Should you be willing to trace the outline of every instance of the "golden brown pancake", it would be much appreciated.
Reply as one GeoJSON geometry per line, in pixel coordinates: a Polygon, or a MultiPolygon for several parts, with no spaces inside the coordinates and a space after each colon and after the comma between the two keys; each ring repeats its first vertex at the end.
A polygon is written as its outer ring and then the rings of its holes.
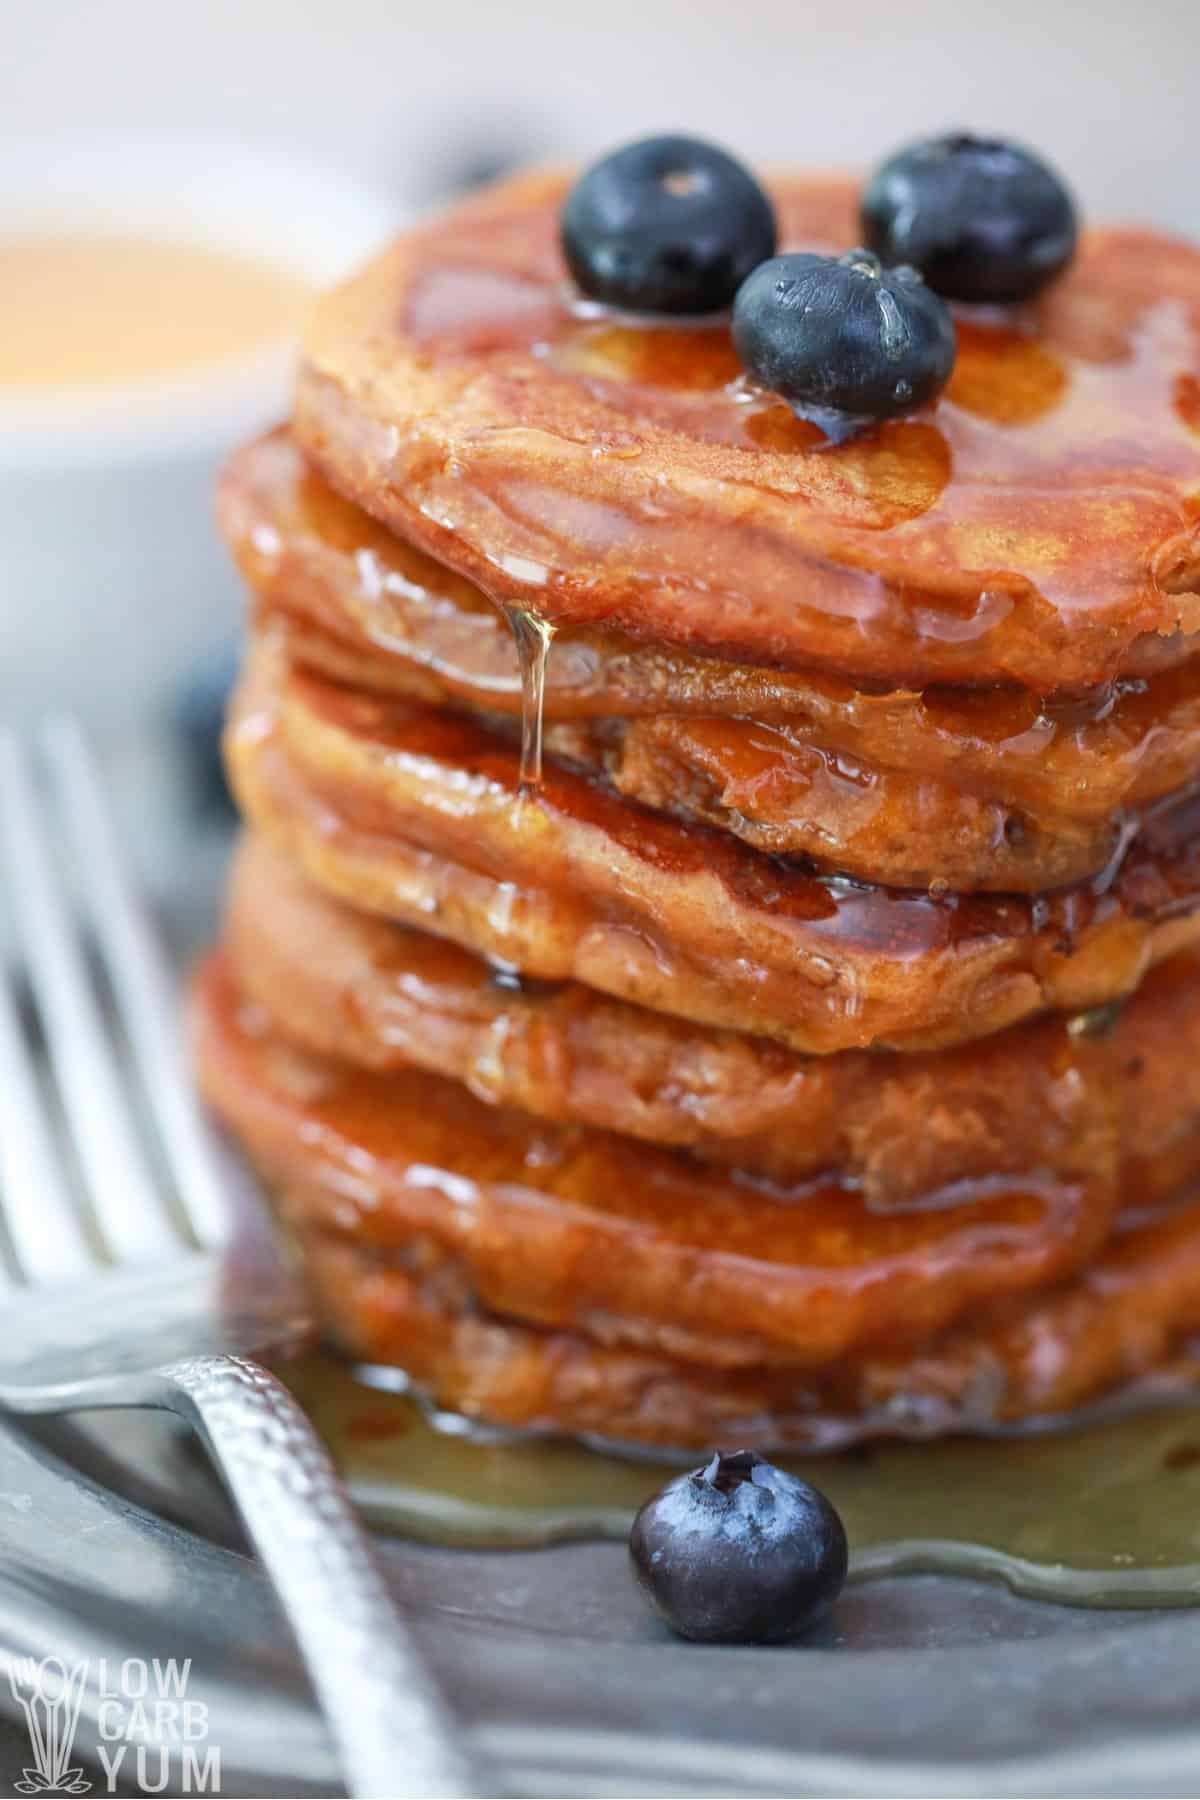
{"type": "Polygon", "coordinates": [[[562,1331],[548,1331],[472,1308],[422,1274],[327,1234],[301,1236],[308,1281],[334,1343],[359,1361],[401,1366],[440,1407],[489,1424],[666,1447],[710,1449],[714,1443],[751,1442],[765,1449],[830,1449],[877,1438],[920,1438],[1060,1420],[1088,1404],[1149,1385],[1152,1397],[1196,1386],[1200,1371],[1191,1341],[1200,1325],[1200,1202],[1115,1239],[1094,1266],[1065,1286],[1012,1305],[1006,1318],[969,1323],[923,1353],[873,1356],[824,1374],[786,1367],[715,1369],[562,1331]]]}
{"type": "MultiPolygon", "coordinates": [[[[806,855],[832,869],[890,886],[944,885],[956,891],[1042,892],[1104,871],[1136,837],[1139,811],[1195,780],[1200,770],[1200,661],[1083,701],[1041,703],[1022,691],[863,692],[831,677],[754,669],[569,629],[554,644],[547,668],[547,749],[586,768],[603,769],[619,791],[646,804],[705,820],[772,854],[806,855]]],[[[520,677],[509,624],[477,590],[386,531],[307,470],[288,434],[274,433],[239,452],[225,469],[218,506],[223,528],[254,592],[261,617],[283,632],[289,656],[338,681],[495,715],[520,709],[520,677]]]]}
{"type": "Polygon", "coordinates": [[[224,925],[227,958],[237,987],[297,1046],[377,1072],[416,1066],[465,1084],[481,1101],[557,1122],[582,1124],[686,1150],[711,1161],[792,1183],[831,1173],[857,1187],[874,1209],[902,1204],[966,1179],[1050,1169],[1092,1173],[1136,1191],[1174,1184],[1166,1153],[1200,1126],[1200,952],[1184,953],[1156,969],[1113,1019],[1074,1020],[1055,1014],[946,1054],[845,1053],[827,1058],[803,1058],[765,1040],[710,1030],[614,1000],[584,987],[498,980],[493,969],[454,945],[346,907],[318,891],[260,838],[244,839],[232,872],[224,925]]]}
{"type": "MultiPolygon", "coordinates": [[[[1042,1292],[1021,1292],[1070,1267],[1066,1238],[1039,1245],[1035,1194],[984,1186],[969,1203],[872,1218],[842,1189],[820,1229],[805,1215],[826,1203],[823,1189],[784,1195],[690,1170],[684,1160],[592,1133],[558,1133],[472,1100],[458,1085],[416,1075],[369,1076],[289,1048],[238,994],[219,958],[202,971],[193,1000],[201,1083],[275,1185],[284,1220],[301,1243],[322,1315],[343,1347],[366,1360],[400,1363],[445,1406],[496,1422],[682,1445],[707,1442],[737,1425],[772,1445],[1003,1422],[1063,1411],[1163,1364],[1200,1322],[1200,1204],[1129,1218],[1089,1270],[1042,1292]],[[908,1332],[930,1336],[956,1312],[966,1322],[916,1351],[901,1347],[908,1332]]],[[[1036,1193],[1061,1229],[1073,1213],[1063,1186],[1036,1193]]]]}
{"type": "MultiPolygon", "coordinates": [[[[410,232],[318,306],[306,338],[295,407],[298,439],[332,482],[377,518],[503,603],[531,606],[552,621],[621,630],[641,639],[898,686],[1015,682],[1039,694],[1080,689],[1186,657],[1200,622],[1200,405],[1196,397],[1200,250],[1153,232],[1117,229],[1086,233],[1073,267],[1035,303],[1000,319],[961,315],[957,369],[935,405],[837,447],[739,374],[726,320],[682,325],[618,317],[578,303],[557,249],[558,214],[570,177],[552,173],[509,181],[410,232]]],[[[844,249],[858,237],[854,183],[786,178],[772,184],[784,248],[844,249]]]]}
{"type": "Polygon", "coordinates": [[[645,805],[717,827],[770,855],[804,858],[824,869],[893,888],[1039,894],[1113,871],[1143,830],[1146,820],[1177,803],[1169,795],[1144,813],[1134,810],[1094,825],[1021,814],[952,784],[864,764],[857,759],[796,742],[786,729],[745,720],[668,717],[588,726],[554,726],[545,737],[547,751],[608,778],[617,791],[645,805]]]}
{"type": "Polygon", "coordinates": [[[811,1053],[882,1045],[914,1050],[970,1041],[1047,1008],[1094,1008],[1132,991],[1145,970],[1200,936],[1200,850],[1189,805],[1145,832],[1110,884],[1078,886],[1044,898],[929,895],[870,887],[806,873],[791,862],[763,857],[721,832],[671,821],[563,768],[551,766],[537,795],[521,794],[516,749],[475,721],[415,703],[361,694],[287,667],[276,644],[264,639],[242,690],[227,739],[230,771],[243,812],[319,884],[348,902],[433,932],[536,978],[577,980],[618,997],[706,1024],[754,1033],[811,1053]]]}
{"type": "Polygon", "coordinates": [[[831,1179],[783,1188],[708,1168],[681,1155],[600,1131],[552,1125],[478,1100],[459,1085],[408,1066],[375,1075],[291,1047],[260,1010],[242,1005],[225,965],[217,961],[202,975],[197,996],[199,1069],[205,1092],[269,1180],[286,1195],[286,1217],[299,1231],[342,1234],[359,1247],[411,1260],[492,1310],[547,1327],[564,1327],[721,1367],[777,1361],[820,1366],[864,1345],[922,1342],[982,1303],[1056,1280],[1080,1268],[1106,1237],[1116,1203],[1116,1184],[1109,1178],[1066,1170],[971,1182],[886,1210],[874,1209],[856,1189],[831,1179]]]}
{"type": "MultiPolygon", "coordinates": [[[[852,755],[820,748],[789,726],[735,718],[664,715],[647,718],[550,724],[543,732],[545,753],[603,778],[638,803],[717,827],[769,854],[803,858],[829,871],[893,887],[928,887],[959,892],[1040,893],[1113,872],[1147,824],[1196,788],[1196,771],[1189,769],[1189,784],[1154,800],[1097,818],[1056,812],[1041,817],[935,776],[876,767],[852,755]]],[[[263,621],[292,662],[343,684],[439,704],[434,684],[420,671],[379,684],[372,660],[288,615],[270,612],[263,621]]],[[[477,714],[486,725],[515,737],[520,723],[484,708],[477,714]]]]}

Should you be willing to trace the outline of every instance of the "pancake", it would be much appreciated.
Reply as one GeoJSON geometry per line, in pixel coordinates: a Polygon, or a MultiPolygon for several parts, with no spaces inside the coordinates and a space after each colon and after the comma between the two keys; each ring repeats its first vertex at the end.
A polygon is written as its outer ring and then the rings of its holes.
{"type": "Polygon", "coordinates": [[[922,1342],[983,1303],[1061,1279],[1095,1254],[1108,1232],[1117,1199],[1113,1180],[1065,1170],[966,1183],[889,1210],[875,1210],[858,1190],[830,1179],[783,1188],[705,1167],[684,1156],[596,1130],[557,1126],[480,1102],[459,1084],[410,1067],[375,1075],[295,1049],[260,1010],[240,1002],[226,964],[216,960],[200,977],[196,999],[198,1067],[204,1091],[285,1203],[285,1219],[300,1232],[331,1232],[364,1249],[406,1260],[474,1304],[543,1326],[565,1328],[722,1367],[775,1361],[820,1366],[866,1345],[922,1342]]]}
{"type": "Polygon", "coordinates": [[[947,783],[865,764],[858,759],[796,742],[786,729],[744,720],[662,718],[613,723],[597,728],[554,726],[546,736],[546,750],[588,770],[604,774],[619,792],[647,806],[715,826],[770,855],[803,858],[824,869],[893,888],[1039,894],[1113,872],[1150,822],[1191,790],[1092,824],[1032,817],[947,783]]]}
{"type": "MultiPolygon", "coordinates": [[[[982,1189],[970,1205],[894,1216],[884,1233],[839,1193],[846,1231],[809,1233],[799,1216],[811,1202],[742,1186],[709,1254],[697,1254],[706,1205],[721,1206],[719,1185],[695,1171],[674,1190],[666,1171],[687,1161],[640,1148],[617,1172],[620,1142],[593,1134],[549,1134],[429,1077],[369,1076],[289,1049],[257,1011],[240,1003],[223,962],[214,958],[200,974],[192,1006],[203,1087],[271,1181],[285,1224],[301,1245],[322,1318],[350,1355],[401,1365],[445,1407],[492,1422],[680,1445],[711,1442],[738,1425],[764,1446],[985,1426],[1066,1411],[1164,1364],[1200,1323],[1200,1202],[1151,1210],[1147,1191],[1089,1269],[1052,1288],[1021,1292],[1036,1260],[1033,1217],[1020,1224],[1013,1192],[982,1189]],[[954,1289],[966,1322],[916,1351],[902,1344],[902,1324],[929,1334],[954,1289]],[[832,1348],[857,1316],[870,1341],[851,1359],[832,1348]],[[806,1242],[829,1258],[820,1275],[786,1256],[806,1242]],[[453,1143],[455,1169],[422,1160],[453,1143]],[[819,1350],[841,1359],[826,1370],[814,1365],[819,1350]],[[718,1315],[714,1333],[699,1326],[709,1309],[718,1315]],[[771,1366],[749,1359],[769,1345],[771,1366]],[[621,1311],[602,1304],[614,1287],[621,1311]],[[871,1291],[865,1313],[851,1298],[871,1291]]],[[[1061,1228],[1067,1189],[1055,1191],[1061,1228]]]]}
{"type": "Polygon", "coordinates": [[[253,661],[226,739],[231,778],[244,814],[322,886],[343,900],[455,940],[491,960],[540,979],[577,980],[615,996],[705,1024],[767,1036],[796,1050],[819,1053],[874,1046],[919,1049],[971,1041],[1046,1008],[1091,1009],[1131,992],[1147,969],[1200,936],[1200,850],[1191,803],[1145,832],[1111,882],[1080,886],[1044,898],[935,896],[858,885],[758,855],[721,832],[668,819],[553,764],[536,796],[521,793],[516,750],[476,721],[415,703],[364,695],[286,667],[277,643],[264,639],[253,661]]]}
{"type": "Polygon", "coordinates": [[[1071,1284],[1013,1306],[1010,1317],[965,1326],[929,1351],[910,1356],[875,1356],[825,1376],[782,1367],[718,1370],[597,1341],[578,1333],[550,1332],[459,1304],[420,1275],[327,1234],[300,1237],[309,1284],[334,1343],[359,1362],[399,1365],[440,1408],[489,1424],[651,1446],[706,1449],[721,1443],[752,1443],[762,1449],[830,1450],[879,1438],[916,1438],[1063,1422],[1089,1404],[1141,1395],[1158,1400],[1194,1387],[1200,1376],[1193,1340],[1200,1323],[1200,1203],[1194,1202],[1172,1216],[1122,1235],[1095,1265],[1071,1284]]]}
{"type": "Polygon", "coordinates": [[[251,836],[241,844],[232,872],[223,929],[235,985],[297,1046],[377,1072],[416,1066],[464,1084],[482,1101],[551,1121],[585,1125],[691,1151],[702,1158],[788,1183],[836,1173],[877,1209],[906,1203],[964,1180],[1056,1168],[1116,1181],[1119,1162],[1126,1190],[1149,1191],[1175,1180],[1161,1159],[1200,1124],[1200,952],[1184,953],[1156,969],[1115,1017],[1083,1032],[1056,1014],[947,1054],[846,1053],[806,1059],[764,1040],[709,1030],[604,997],[577,984],[555,986],[507,981],[459,947],[341,905],[313,887],[263,841],[251,836]]]}
{"type": "MultiPolygon", "coordinates": [[[[1136,837],[1141,811],[1195,780],[1200,769],[1200,658],[1147,682],[1126,682],[1085,702],[1040,702],[1018,691],[868,692],[828,677],[754,669],[569,628],[554,643],[546,673],[547,749],[583,767],[604,770],[619,791],[646,804],[705,820],[772,854],[809,856],[835,871],[893,886],[947,885],[957,891],[1039,892],[1088,878],[1108,868],[1136,837]]],[[[307,469],[288,434],[276,432],[238,452],[224,472],[218,505],[222,526],[271,629],[284,631],[288,654],[315,671],[354,685],[495,715],[519,713],[522,686],[509,624],[477,590],[377,525],[307,469]]]]}
{"type": "MultiPolygon", "coordinates": [[[[655,718],[551,725],[542,734],[546,753],[609,781],[617,791],[642,804],[716,827],[769,854],[802,858],[829,871],[894,887],[925,887],[962,892],[1043,892],[1113,871],[1147,823],[1196,785],[1140,808],[1130,808],[1097,821],[1033,816],[939,779],[873,767],[854,757],[812,746],[788,728],[749,720],[663,716],[655,718]]],[[[339,642],[284,616],[272,615],[265,622],[291,661],[341,683],[372,690],[372,664],[339,642]]],[[[382,691],[437,702],[429,681],[414,669],[411,682],[393,678],[382,691]]],[[[489,727],[514,734],[517,722],[485,710],[478,715],[489,727]]]]}
{"type": "MultiPolygon", "coordinates": [[[[682,325],[605,315],[574,297],[557,248],[558,215],[570,177],[550,173],[508,182],[411,231],[318,306],[306,334],[294,423],[301,445],[342,493],[500,602],[532,608],[556,624],[584,624],[753,662],[823,670],[892,687],[1013,682],[1039,694],[1087,689],[1123,673],[1143,674],[1189,655],[1200,620],[1200,451],[1196,383],[1200,250],[1152,232],[1116,228],[1085,233],[1073,267],[1036,302],[1002,319],[961,315],[957,369],[935,405],[837,447],[741,376],[725,320],[682,325]]],[[[858,238],[854,183],[783,178],[772,185],[784,248],[844,249],[858,238]]]]}

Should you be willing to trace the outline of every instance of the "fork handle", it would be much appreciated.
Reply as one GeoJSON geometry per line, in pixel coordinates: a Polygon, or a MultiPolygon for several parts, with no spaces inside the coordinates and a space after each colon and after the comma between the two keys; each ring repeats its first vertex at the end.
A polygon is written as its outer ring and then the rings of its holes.
{"type": "Polygon", "coordinates": [[[166,1404],[197,1429],[224,1478],[293,1630],[320,1704],[340,1753],[349,1793],[354,1796],[428,1796],[454,1800],[483,1793],[452,1718],[384,1584],[362,1527],[328,1456],[304,1414],[282,1383],[252,1359],[226,1355],[189,1358],[165,1368],[166,1404]]]}

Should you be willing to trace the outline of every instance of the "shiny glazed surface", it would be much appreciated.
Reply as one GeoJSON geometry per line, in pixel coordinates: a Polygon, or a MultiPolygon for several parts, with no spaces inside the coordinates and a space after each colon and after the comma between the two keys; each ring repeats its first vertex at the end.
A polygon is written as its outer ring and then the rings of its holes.
{"type": "MultiPolygon", "coordinates": [[[[1118,1182],[1085,1167],[978,1178],[886,1208],[872,1207],[855,1188],[828,1176],[782,1188],[703,1167],[681,1156],[599,1131],[553,1125],[481,1103],[458,1085],[407,1067],[376,1076],[290,1047],[258,1009],[241,1005],[224,963],[202,975],[197,1001],[201,1070],[210,1094],[280,1193],[283,1215],[296,1232],[333,1236],[364,1256],[394,1263],[434,1294],[544,1326],[576,1328],[603,1343],[634,1344],[716,1367],[826,1364],[864,1347],[921,1344],[983,1303],[1063,1279],[1100,1250],[1118,1199],[1118,1182]]],[[[1165,1196],[1143,1169],[1133,1198],[1144,1212],[1165,1196]]]]}
{"type": "Polygon", "coordinates": [[[590,1126],[673,1147],[786,1184],[834,1173],[856,1185],[873,1208],[901,1207],[968,1178],[1056,1169],[1140,1190],[1169,1188],[1188,1171],[1170,1160],[1177,1149],[1190,1155],[1191,1127],[1200,1102],[1200,981],[1200,954],[1189,951],[1159,966],[1114,1017],[1052,1015],[953,1051],[903,1055],[852,1051],[825,1058],[802,1057],[761,1039],[706,1028],[617,1001],[578,984],[547,984],[503,976],[453,944],[341,905],[305,880],[262,839],[249,835],[234,861],[225,915],[225,947],[238,989],[295,1045],[376,1072],[417,1067],[464,1083],[480,1101],[548,1120],[590,1126]]]}
{"type": "Polygon", "coordinates": [[[1192,804],[1169,814],[1134,847],[1115,878],[1036,899],[892,891],[810,874],[793,863],[762,857],[723,833],[666,818],[552,764],[537,795],[522,793],[516,747],[469,719],[409,701],[387,700],[317,679],[285,664],[279,643],[263,638],[235,709],[226,745],[235,790],[246,815],[318,883],[344,900],[450,938],[498,963],[542,979],[574,979],[636,1003],[821,1053],[875,1045],[922,1049],[973,1040],[1047,1007],[1090,1008],[1132,991],[1147,968],[1193,940],[1200,927],[1200,844],[1191,836],[1192,804]]]}
{"type": "MultiPolygon", "coordinates": [[[[409,234],[322,302],[308,331],[295,411],[299,440],[329,478],[375,516],[504,603],[523,604],[551,620],[613,627],[644,639],[901,685],[1014,682],[1039,693],[1081,689],[1183,658],[1200,623],[1200,395],[1196,380],[1200,250],[1151,232],[1115,228],[1086,234],[1072,270],[1026,309],[959,318],[959,362],[945,396],[929,409],[836,447],[741,377],[724,320],[684,328],[611,315],[578,303],[558,259],[557,218],[567,177],[530,175],[502,185],[409,234]]],[[[845,249],[855,239],[856,188],[851,181],[783,179],[773,185],[785,248],[845,249]]]]}
{"type": "MultiPolygon", "coordinates": [[[[872,691],[830,676],[756,668],[568,626],[557,633],[544,671],[548,753],[608,774],[620,791],[639,801],[711,822],[771,854],[808,855],[828,867],[888,885],[1039,892],[1109,870],[1135,839],[1142,814],[1200,774],[1200,658],[1148,680],[1129,678],[1083,699],[1039,700],[1019,688],[872,691]]],[[[509,623],[478,590],[390,533],[333,491],[303,460],[287,433],[277,432],[240,450],[224,471],[217,508],[223,529],[253,592],[259,618],[284,634],[289,655],[307,667],[355,685],[506,718],[520,709],[521,681],[509,623]]]]}
{"type": "Polygon", "coordinates": [[[1065,1214],[1081,1200],[1065,1186],[983,1187],[964,1205],[870,1216],[849,1190],[817,1186],[786,1197],[682,1168],[676,1159],[608,1137],[531,1128],[515,1114],[482,1107],[456,1085],[413,1074],[373,1078],[296,1052],[272,1034],[262,1014],[242,1006],[219,961],[201,975],[193,1011],[202,1084],[273,1184],[284,1221],[301,1242],[321,1311],[344,1346],[366,1360],[399,1363],[449,1408],[495,1421],[677,1444],[712,1441],[735,1427],[769,1444],[1015,1419],[1066,1410],[1169,1361],[1198,1321],[1200,1246],[1196,1203],[1132,1213],[1088,1268],[1056,1288],[1036,1220],[1047,1218],[1062,1270],[1065,1214]],[[961,1329],[936,1335],[966,1313],[961,1329]]]}

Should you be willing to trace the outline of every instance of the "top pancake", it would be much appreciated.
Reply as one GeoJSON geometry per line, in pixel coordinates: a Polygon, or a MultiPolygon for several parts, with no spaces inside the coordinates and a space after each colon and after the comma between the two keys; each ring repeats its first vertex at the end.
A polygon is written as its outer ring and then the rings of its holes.
{"type": "MultiPolygon", "coordinates": [[[[295,407],[299,439],[333,482],[374,515],[506,604],[528,606],[552,621],[600,624],[649,640],[890,684],[1017,682],[1040,693],[1083,689],[1123,672],[1144,672],[1189,654],[1200,614],[1200,249],[1150,232],[1115,228],[1086,234],[1073,268],[1036,303],[1001,313],[959,310],[959,360],[946,393],[931,407],[837,447],[741,375],[725,319],[684,325],[635,319],[581,303],[566,277],[556,238],[567,176],[539,174],[507,182],[402,238],[319,306],[307,336],[295,407]]],[[[856,241],[856,187],[846,180],[775,182],[783,248],[843,249],[856,241]]]]}

